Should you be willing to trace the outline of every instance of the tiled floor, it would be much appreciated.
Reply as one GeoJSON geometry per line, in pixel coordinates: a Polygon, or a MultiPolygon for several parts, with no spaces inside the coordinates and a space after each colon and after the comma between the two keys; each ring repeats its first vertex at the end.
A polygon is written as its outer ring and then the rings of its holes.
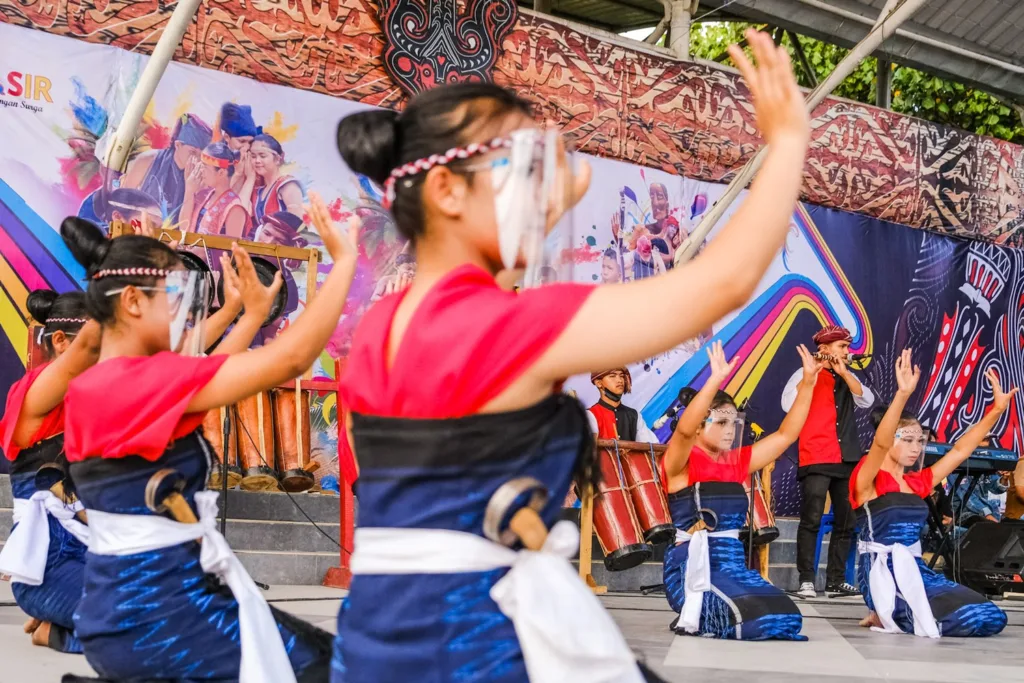
{"type": "MultiPolygon", "coordinates": [[[[602,600],[622,629],[631,645],[653,669],[669,681],[712,683],[815,683],[827,676],[826,683],[876,683],[880,679],[958,683],[985,683],[1021,680],[1024,665],[1024,603],[1008,603],[1004,606],[1010,614],[1010,626],[998,637],[986,639],[944,639],[939,641],[875,633],[856,626],[865,609],[859,599],[801,601],[800,606],[805,615],[804,630],[810,641],[801,643],[772,642],[748,643],[677,637],[666,629],[673,616],[661,596],[610,595],[602,600]]],[[[65,672],[91,673],[83,658],[32,647],[20,629],[25,617],[13,604],[9,583],[0,581],[0,683],[56,683],[65,672]]],[[[280,587],[274,587],[266,595],[275,605],[333,632],[341,592],[319,587],[280,587]]]]}

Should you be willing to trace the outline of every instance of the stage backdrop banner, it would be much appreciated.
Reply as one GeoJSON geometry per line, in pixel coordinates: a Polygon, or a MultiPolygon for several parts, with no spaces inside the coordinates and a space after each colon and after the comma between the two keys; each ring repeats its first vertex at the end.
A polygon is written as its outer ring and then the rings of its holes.
{"type": "MultiPolygon", "coordinates": [[[[346,313],[314,372],[331,377],[335,358],[344,358],[354,324],[399,269],[413,270],[410,253],[380,205],[380,189],[349,171],[334,150],[337,121],[364,106],[337,98],[265,84],[218,71],[171,64],[140,127],[138,147],[120,183],[102,189],[100,162],[146,58],[123,51],[0,24],[0,55],[7,73],[0,73],[0,124],[7,135],[0,156],[0,308],[0,392],[23,373],[27,340],[26,293],[40,286],[65,291],[81,288],[83,273],[59,239],[59,224],[66,215],[81,215],[100,222],[149,214],[165,224],[205,233],[236,234],[278,244],[319,246],[302,208],[311,189],[325,196],[337,221],[356,211],[364,220],[358,273],[346,313]],[[250,153],[228,185],[233,196],[195,170],[200,148],[216,140],[250,153]],[[201,218],[195,209],[212,191],[213,196],[201,218]],[[186,195],[194,199],[191,213],[181,206],[186,195]],[[39,55],[29,65],[23,54],[39,55]]],[[[717,338],[739,362],[724,388],[747,406],[751,420],[770,433],[782,422],[781,388],[800,364],[795,349],[824,324],[843,324],[854,335],[853,352],[873,355],[861,376],[884,403],[894,392],[892,367],[897,351],[909,344],[926,377],[911,404],[944,440],[952,440],[980,417],[992,400],[981,373],[992,366],[1011,384],[1024,384],[1024,256],[1015,250],[952,239],[839,211],[799,205],[793,216],[787,241],[749,302],[689,342],[632,367],[633,393],[625,398],[652,426],[675,406],[682,387],[701,387],[709,372],[703,346],[717,338]]],[[[591,189],[576,211],[575,276],[585,282],[615,282],[659,275],[725,188],[611,160],[589,158],[594,170],[591,189]]],[[[319,476],[337,474],[336,404],[332,394],[314,400],[315,444],[322,464],[319,476]]],[[[284,329],[305,304],[305,271],[283,261],[289,293],[288,313],[256,342],[263,343],[284,329]]],[[[798,511],[794,446],[776,469],[777,510],[786,515],[798,511]]],[[[1023,409],[1017,401],[998,426],[1003,446],[1021,449],[1023,409]]],[[[700,301],[684,298],[659,302],[665,316],[683,315],[700,301]]],[[[585,376],[568,382],[587,406],[598,396],[585,376]]],[[[626,313],[607,311],[608,335],[619,334],[626,313]]],[[[867,413],[858,411],[864,446],[868,445],[867,413]]],[[[654,431],[663,442],[671,436],[667,422],[654,431]]]]}

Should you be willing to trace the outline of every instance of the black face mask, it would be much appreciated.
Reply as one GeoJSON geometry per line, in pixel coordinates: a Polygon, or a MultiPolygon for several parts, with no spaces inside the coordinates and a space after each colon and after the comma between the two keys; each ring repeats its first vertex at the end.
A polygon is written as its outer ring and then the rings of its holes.
{"type": "Polygon", "coordinates": [[[615,393],[606,388],[602,388],[602,394],[610,400],[615,402],[619,402],[623,394],[615,393]]]}

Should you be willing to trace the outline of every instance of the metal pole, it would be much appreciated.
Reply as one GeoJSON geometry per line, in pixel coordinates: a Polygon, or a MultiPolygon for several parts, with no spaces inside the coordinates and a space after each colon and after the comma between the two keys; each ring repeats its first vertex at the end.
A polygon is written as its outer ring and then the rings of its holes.
{"type": "Polygon", "coordinates": [[[123,171],[135,139],[138,126],[161,78],[193,17],[201,0],[179,0],[150,57],[120,121],[104,164],[106,168],[116,171],[123,171]]]}
{"type": "Polygon", "coordinates": [[[665,34],[670,24],[672,11],[672,4],[670,0],[661,0],[664,8],[664,15],[651,33],[642,41],[648,44],[657,44],[665,34]]]}
{"type": "Polygon", "coordinates": [[[671,0],[671,17],[669,37],[669,46],[676,58],[681,59],[689,59],[690,28],[691,22],[691,0],[671,0]]]}
{"type": "Polygon", "coordinates": [[[818,84],[817,76],[808,59],[797,34],[791,31],[787,31],[790,40],[799,63],[807,78],[812,87],[816,87],[818,84]]]}
{"type": "MultiPolygon", "coordinates": [[[[806,103],[809,113],[848,76],[852,73],[860,62],[869,55],[920,7],[928,0],[905,0],[890,13],[880,16],[868,34],[807,97],[806,103]]],[[[687,248],[677,253],[675,260],[676,265],[689,260],[694,256],[708,234],[736,198],[749,182],[762,163],[767,151],[767,146],[763,146],[737,174],[724,193],[691,234],[687,248]]]]}
{"type": "Polygon", "coordinates": [[[883,59],[879,58],[877,62],[876,85],[876,105],[880,108],[888,110],[891,106],[891,89],[892,63],[883,59]]]}

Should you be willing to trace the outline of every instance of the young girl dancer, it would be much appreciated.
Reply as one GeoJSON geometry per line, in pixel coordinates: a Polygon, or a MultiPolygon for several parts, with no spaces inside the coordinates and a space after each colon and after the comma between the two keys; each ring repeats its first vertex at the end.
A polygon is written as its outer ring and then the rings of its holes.
{"type": "Polygon", "coordinates": [[[594,473],[592,437],[581,405],[558,391],[562,378],[637,361],[674,347],[746,301],[784,241],[797,195],[808,136],[807,116],[786,55],[761,32],[747,35],[758,62],[757,69],[734,47],[731,53],[751,88],[761,130],[770,147],[766,165],[743,204],[701,257],[661,277],[609,286],[560,284],[512,293],[499,288],[494,277],[502,268],[537,267],[519,248],[524,229],[549,230],[588,188],[589,168],[571,176],[551,129],[537,129],[528,104],[509,91],[484,83],[441,86],[414,97],[402,113],[372,110],[347,117],[337,131],[342,156],[351,168],[389,187],[397,228],[414,243],[418,274],[408,290],[381,299],[366,315],[356,333],[342,389],[359,466],[360,522],[356,539],[351,592],[339,618],[333,681],[387,683],[411,680],[487,682],[641,681],[644,676],[615,626],[567,562],[579,543],[575,527],[556,526],[547,537],[508,528],[526,500],[548,528],[556,521],[575,471],[586,479],[594,473]],[[539,180],[555,189],[555,200],[544,206],[532,198],[539,180]],[[607,311],[616,311],[624,332],[607,339],[607,311]],[[686,314],[666,317],[659,312],[665,301],[679,302],[686,314]],[[541,149],[559,161],[531,166],[529,155],[541,149]],[[521,532],[542,552],[517,555],[521,532]]]}
{"type": "Polygon", "coordinates": [[[82,507],[69,505],[46,489],[37,491],[36,474],[41,468],[54,466],[55,477],[46,477],[47,484],[64,479],[59,473],[68,471],[64,452],[64,400],[69,381],[95,363],[99,355],[100,326],[88,320],[84,293],[72,292],[59,295],[49,290],[34,290],[27,299],[27,307],[34,320],[42,324],[42,342],[49,361],[31,370],[10,388],[0,428],[0,446],[11,463],[11,486],[14,499],[14,526],[0,556],[0,572],[12,575],[12,592],[20,608],[32,618],[25,626],[35,645],[46,645],[63,652],[81,652],[81,644],[74,635],[73,613],[81,595],[83,567],[88,530],[75,513],[82,507]]]}
{"type": "Polygon", "coordinates": [[[777,431],[738,451],[734,446],[737,430],[742,429],[734,399],[719,388],[732,372],[735,362],[727,362],[719,341],[708,350],[712,373],[702,389],[693,397],[677,424],[663,459],[663,476],[670,509],[677,531],[676,544],[668,547],[664,562],[664,579],[669,605],[680,615],[671,626],[678,633],[748,640],[784,639],[801,641],[802,616],[790,597],[747,567],[739,531],[747,522],[749,503],[743,484],[754,473],[777,459],[796,441],[807,417],[816,379],[822,367],[802,344],[797,349],[804,367],[795,402],[777,431]]]}
{"type": "Polygon", "coordinates": [[[930,570],[921,558],[920,536],[929,516],[925,500],[932,492],[935,483],[944,479],[972,454],[1008,407],[1017,388],[1005,393],[993,369],[985,373],[992,390],[993,408],[955,443],[953,448],[931,467],[921,469],[926,439],[918,419],[902,411],[920,379],[920,369],[912,364],[911,350],[904,350],[895,365],[898,391],[879,424],[870,451],[855,468],[850,483],[850,503],[856,511],[860,532],[858,574],[860,589],[871,612],[863,624],[888,633],[907,633],[934,638],[945,636],[988,636],[1000,633],[1007,624],[1007,615],[985,597],[930,570]]]}
{"type": "MultiPolygon", "coordinates": [[[[72,382],[67,393],[66,448],[79,497],[88,510],[91,538],[86,560],[83,595],[76,614],[76,627],[90,665],[103,676],[117,680],[151,679],[234,680],[277,682],[323,680],[327,675],[331,640],[327,634],[269,607],[215,527],[217,493],[203,491],[213,453],[199,431],[205,411],[234,403],[298,376],[312,364],[338,323],[355,266],[355,247],[330,224],[326,208],[317,200],[310,211],[335,266],[306,310],[271,345],[229,355],[189,357],[175,353],[196,329],[184,333],[179,314],[196,303],[181,295],[189,283],[177,254],[156,240],[131,234],[108,242],[93,225],[67,220],[61,233],[76,259],[85,266],[89,282],[85,300],[90,314],[102,327],[101,361],[72,382]],[[178,522],[163,515],[170,510],[178,522]]],[[[248,256],[236,246],[234,259],[243,264],[248,256]]],[[[263,318],[267,310],[246,310],[263,318]]]]}

